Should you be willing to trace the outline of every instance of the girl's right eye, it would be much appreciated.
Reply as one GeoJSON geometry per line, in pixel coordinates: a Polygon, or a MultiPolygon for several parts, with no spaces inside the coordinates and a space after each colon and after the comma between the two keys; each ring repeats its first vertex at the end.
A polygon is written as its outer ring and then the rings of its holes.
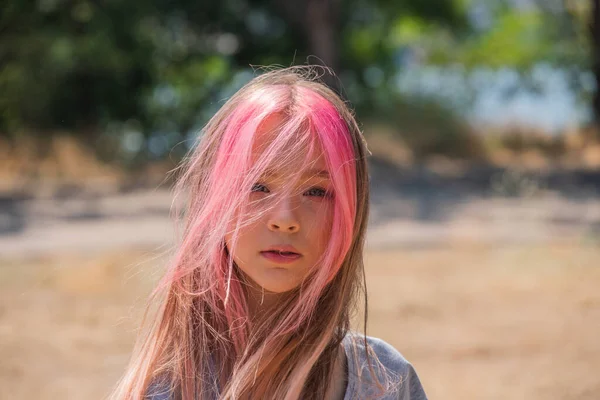
{"type": "Polygon", "coordinates": [[[263,192],[268,193],[269,191],[267,187],[261,184],[257,183],[253,185],[251,191],[254,192],[263,192]]]}

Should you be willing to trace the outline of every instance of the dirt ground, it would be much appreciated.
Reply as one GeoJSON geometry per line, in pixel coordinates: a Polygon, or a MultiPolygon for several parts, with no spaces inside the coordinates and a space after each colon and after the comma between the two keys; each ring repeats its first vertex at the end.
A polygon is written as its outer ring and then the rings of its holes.
{"type": "MultiPolygon", "coordinates": [[[[451,245],[406,249],[369,250],[366,257],[369,293],[369,334],[383,338],[402,352],[415,365],[430,399],[597,399],[600,387],[600,248],[594,242],[495,245],[455,243],[451,245]]],[[[0,399],[100,399],[108,393],[122,372],[129,356],[146,297],[160,273],[166,259],[152,251],[128,248],[88,254],[67,253],[0,260],[0,399]]]]}

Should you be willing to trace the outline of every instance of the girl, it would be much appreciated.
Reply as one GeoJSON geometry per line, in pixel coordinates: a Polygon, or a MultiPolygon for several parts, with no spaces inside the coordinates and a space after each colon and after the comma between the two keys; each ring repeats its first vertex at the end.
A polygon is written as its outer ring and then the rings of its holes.
{"type": "Polygon", "coordinates": [[[174,258],[159,288],[164,295],[158,315],[148,335],[140,339],[126,373],[113,395],[113,399],[334,399],[426,399],[413,367],[392,347],[381,340],[349,332],[349,319],[363,282],[363,249],[368,210],[368,179],[364,138],[345,102],[321,83],[311,67],[296,67],[268,72],[252,80],[232,97],[207,124],[197,147],[185,161],[175,193],[187,193],[184,230],[174,258]]]}

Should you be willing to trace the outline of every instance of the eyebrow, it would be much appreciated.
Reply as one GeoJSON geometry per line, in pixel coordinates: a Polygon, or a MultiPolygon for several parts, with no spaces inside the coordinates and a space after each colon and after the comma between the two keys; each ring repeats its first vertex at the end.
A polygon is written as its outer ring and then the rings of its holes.
{"type": "Polygon", "coordinates": [[[309,177],[316,176],[324,178],[329,178],[330,176],[328,170],[312,169],[304,172],[302,176],[305,177],[309,177]]]}
{"type": "MultiPolygon", "coordinates": [[[[318,177],[326,179],[330,179],[330,175],[327,170],[317,169],[310,169],[306,171],[302,174],[302,178],[318,177]]],[[[278,177],[281,175],[277,173],[276,173],[272,170],[267,170],[264,175],[267,176],[278,177]]]]}

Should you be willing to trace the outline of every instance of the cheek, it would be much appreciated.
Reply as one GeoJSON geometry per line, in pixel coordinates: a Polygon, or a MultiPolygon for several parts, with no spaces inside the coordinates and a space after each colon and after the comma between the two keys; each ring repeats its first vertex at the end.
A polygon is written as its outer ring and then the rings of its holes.
{"type": "MultiPolygon", "coordinates": [[[[233,246],[233,233],[226,235],[225,242],[230,255],[237,262],[244,262],[244,259],[254,252],[256,245],[256,224],[243,226],[237,231],[237,236],[235,246],[233,246]]],[[[232,227],[232,233],[235,227],[232,227]]]]}
{"type": "Polygon", "coordinates": [[[308,224],[308,234],[312,241],[320,247],[318,248],[323,248],[328,244],[333,221],[333,205],[328,203],[322,203],[312,207],[311,208],[307,218],[310,222],[308,224]]]}
{"type": "Polygon", "coordinates": [[[243,212],[240,212],[243,218],[249,218],[258,214],[263,214],[268,212],[269,208],[273,206],[274,202],[274,198],[272,195],[259,192],[251,193],[248,199],[248,202],[243,212]]]}

